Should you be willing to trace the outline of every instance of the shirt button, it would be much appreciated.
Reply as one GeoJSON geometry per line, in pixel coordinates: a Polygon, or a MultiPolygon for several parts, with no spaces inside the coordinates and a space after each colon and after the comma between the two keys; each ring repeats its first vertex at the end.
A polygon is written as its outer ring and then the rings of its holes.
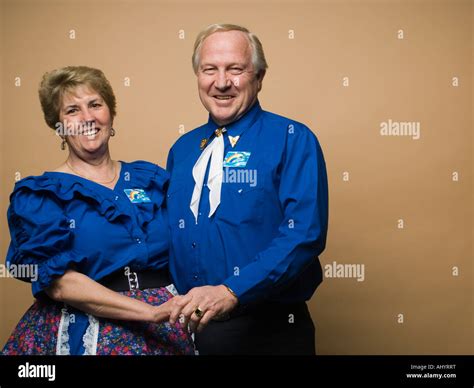
{"type": "Polygon", "coordinates": [[[197,242],[193,242],[192,245],[193,248],[195,248],[197,244],[195,243],[197,242]]]}
{"type": "Polygon", "coordinates": [[[195,280],[199,279],[198,278],[197,274],[196,276],[195,274],[193,278],[195,279],[193,280],[195,280]]]}
{"type": "Polygon", "coordinates": [[[139,244],[141,244],[141,242],[142,242],[140,238],[136,238],[136,242],[139,244]]]}
{"type": "Polygon", "coordinates": [[[120,198],[117,196],[115,196],[115,200],[118,200],[120,198]]]}

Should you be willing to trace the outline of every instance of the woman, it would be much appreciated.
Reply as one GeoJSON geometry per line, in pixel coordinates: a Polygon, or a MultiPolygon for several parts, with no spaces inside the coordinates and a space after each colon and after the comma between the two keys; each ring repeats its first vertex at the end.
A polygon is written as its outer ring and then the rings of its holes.
{"type": "Polygon", "coordinates": [[[112,124],[116,113],[115,96],[109,83],[100,70],[82,66],[57,69],[44,75],[39,91],[39,95],[46,123],[62,136],[61,148],[70,150],[66,161],[55,170],[18,181],[11,196],[8,214],[11,242],[7,256],[7,265],[18,264],[36,266],[38,279],[31,279],[35,302],[22,318],[3,349],[3,354],[194,354],[194,348],[189,332],[179,324],[171,325],[167,322],[175,290],[168,277],[168,229],[162,204],[168,178],[166,172],[154,164],[142,161],[127,163],[112,160],[109,150],[109,139],[116,134],[112,124]]]}

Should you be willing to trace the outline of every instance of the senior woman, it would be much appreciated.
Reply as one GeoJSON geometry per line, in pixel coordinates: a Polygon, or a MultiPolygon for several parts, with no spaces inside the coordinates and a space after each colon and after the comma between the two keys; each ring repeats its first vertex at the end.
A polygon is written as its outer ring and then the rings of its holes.
{"type": "Polygon", "coordinates": [[[179,324],[171,325],[167,322],[175,290],[168,277],[168,228],[162,203],[168,178],[165,171],[152,163],[141,161],[126,163],[113,160],[110,155],[109,140],[115,133],[113,122],[116,112],[115,96],[109,83],[100,70],[82,66],[71,66],[45,73],[40,86],[39,95],[46,123],[62,136],[61,148],[69,151],[66,161],[56,169],[39,176],[31,176],[17,182],[11,195],[8,213],[11,241],[7,257],[7,265],[18,264],[37,266],[37,279],[30,279],[36,300],[20,321],[1,352],[6,355],[31,354],[194,354],[194,348],[190,333],[179,324]]]}

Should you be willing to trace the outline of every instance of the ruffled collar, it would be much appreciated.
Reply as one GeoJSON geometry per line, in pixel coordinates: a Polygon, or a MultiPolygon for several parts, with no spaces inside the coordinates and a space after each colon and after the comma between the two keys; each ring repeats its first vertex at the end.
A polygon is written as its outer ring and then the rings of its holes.
{"type": "MultiPolygon", "coordinates": [[[[169,174],[159,166],[145,161],[136,161],[131,163],[121,162],[121,169],[120,176],[115,188],[111,189],[89,180],[75,175],[61,172],[46,172],[39,176],[33,176],[27,177],[17,182],[9,200],[20,190],[45,191],[56,197],[61,201],[67,202],[79,198],[85,198],[97,206],[98,212],[112,222],[120,216],[129,216],[128,212],[120,206],[115,199],[124,184],[140,188],[153,193],[152,196],[153,207],[158,208],[162,205],[169,180],[169,174]]],[[[148,222],[153,215],[151,211],[150,217],[142,217],[144,222],[148,222]]]]}

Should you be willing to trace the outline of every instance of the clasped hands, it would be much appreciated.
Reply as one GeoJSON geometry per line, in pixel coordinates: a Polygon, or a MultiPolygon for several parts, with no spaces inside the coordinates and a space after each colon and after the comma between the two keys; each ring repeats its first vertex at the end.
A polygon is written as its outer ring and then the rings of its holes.
{"type": "Polygon", "coordinates": [[[207,325],[212,318],[229,313],[237,306],[238,300],[223,284],[216,286],[205,286],[193,288],[186,295],[179,295],[174,297],[165,303],[169,316],[169,320],[170,324],[175,324],[178,320],[182,323],[183,327],[187,327],[188,323],[193,332],[199,332],[207,325]]]}

